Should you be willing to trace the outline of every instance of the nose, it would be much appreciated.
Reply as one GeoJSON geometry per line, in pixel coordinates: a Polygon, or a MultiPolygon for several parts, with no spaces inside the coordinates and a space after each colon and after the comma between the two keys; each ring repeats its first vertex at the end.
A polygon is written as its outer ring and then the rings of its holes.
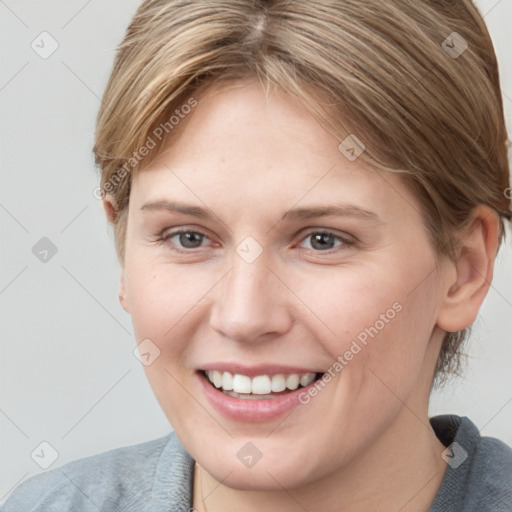
{"type": "Polygon", "coordinates": [[[293,321],[292,311],[286,304],[287,297],[286,290],[282,283],[268,267],[265,259],[261,257],[251,263],[247,263],[235,254],[232,269],[219,284],[214,302],[211,309],[210,326],[224,337],[237,342],[255,342],[268,340],[284,334],[291,328],[293,321]]]}

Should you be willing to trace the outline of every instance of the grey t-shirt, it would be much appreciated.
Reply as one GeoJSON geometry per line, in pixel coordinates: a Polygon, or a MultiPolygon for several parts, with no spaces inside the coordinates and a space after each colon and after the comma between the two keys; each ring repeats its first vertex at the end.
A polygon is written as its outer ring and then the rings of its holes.
{"type": "MultiPolygon", "coordinates": [[[[5,512],[189,512],[192,507],[192,489],[194,461],[181,444],[175,434],[171,433],[165,437],[133,446],[125,447],[75,461],[60,467],[35,476],[18,486],[0,510],[5,512]]],[[[434,417],[430,421],[439,439],[448,448],[444,455],[448,467],[438,493],[429,512],[512,512],[512,449],[495,438],[481,437],[477,428],[469,419],[449,415],[434,417]]]]}

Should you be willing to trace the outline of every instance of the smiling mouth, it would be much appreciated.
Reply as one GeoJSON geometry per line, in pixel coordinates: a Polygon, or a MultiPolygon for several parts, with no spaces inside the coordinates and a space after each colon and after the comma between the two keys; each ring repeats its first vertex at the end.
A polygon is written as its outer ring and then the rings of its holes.
{"type": "Polygon", "coordinates": [[[225,394],[234,398],[250,400],[258,400],[275,398],[309,385],[316,380],[322,377],[323,373],[316,373],[312,372],[302,373],[266,375],[260,375],[253,377],[241,374],[233,374],[227,371],[211,370],[207,370],[202,372],[210,383],[214,387],[225,394]]]}

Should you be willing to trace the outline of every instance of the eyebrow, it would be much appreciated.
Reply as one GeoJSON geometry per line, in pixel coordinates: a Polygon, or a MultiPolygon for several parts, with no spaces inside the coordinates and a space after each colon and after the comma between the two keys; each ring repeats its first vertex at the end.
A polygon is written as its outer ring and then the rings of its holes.
{"type": "Polygon", "coordinates": [[[283,214],[281,220],[302,220],[325,216],[340,216],[359,217],[369,219],[378,220],[379,218],[376,213],[359,207],[354,205],[340,205],[338,206],[326,206],[290,209],[283,214]]]}
{"type": "Polygon", "coordinates": [[[159,200],[153,202],[145,203],[141,208],[141,210],[164,210],[172,212],[177,212],[182,214],[194,216],[202,218],[212,219],[215,217],[211,211],[205,208],[174,201],[159,200]]]}
{"type": "MultiPolygon", "coordinates": [[[[341,204],[341,205],[294,208],[286,211],[282,216],[279,222],[287,220],[304,220],[326,216],[340,216],[357,217],[370,220],[379,220],[379,216],[374,212],[359,207],[354,205],[341,204]]],[[[162,210],[184,214],[206,219],[215,219],[216,217],[211,210],[202,207],[174,201],[162,200],[145,203],[140,210],[162,210]]]]}

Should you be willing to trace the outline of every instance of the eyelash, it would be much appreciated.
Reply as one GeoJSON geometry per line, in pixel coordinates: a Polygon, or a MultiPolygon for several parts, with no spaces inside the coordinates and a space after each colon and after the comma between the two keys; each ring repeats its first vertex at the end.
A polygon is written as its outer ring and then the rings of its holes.
{"type": "Polygon", "coordinates": [[[331,231],[324,229],[316,229],[308,232],[305,236],[300,239],[302,243],[313,235],[324,235],[333,237],[333,240],[341,242],[330,249],[323,250],[307,249],[309,251],[320,254],[331,254],[337,250],[340,250],[341,247],[354,245],[354,240],[346,236],[342,236],[331,231]]]}
{"type": "Polygon", "coordinates": [[[159,235],[158,242],[166,244],[171,244],[176,247],[172,250],[183,253],[189,253],[194,250],[202,248],[202,246],[195,248],[177,248],[175,243],[170,242],[170,239],[175,237],[181,234],[191,233],[196,234],[201,236],[205,239],[210,239],[207,235],[199,231],[190,229],[180,229],[178,230],[172,231],[166,234],[159,235]]]}
{"type": "MultiPolygon", "coordinates": [[[[331,254],[335,251],[344,246],[352,246],[356,243],[353,238],[345,237],[339,235],[332,231],[318,228],[310,231],[301,238],[300,243],[303,242],[313,235],[323,235],[332,236],[335,240],[341,242],[331,249],[321,250],[306,248],[309,251],[318,254],[331,254]]],[[[188,229],[178,229],[165,234],[160,235],[157,241],[164,244],[171,244],[174,246],[172,250],[182,253],[187,253],[191,254],[195,250],[203,248],[203,246],[192,248],[180,248],[169,240],[179,235],[190,233],[203,237],[202,241],[211,239],[206,234],[196,230],[188,229]]]]}

